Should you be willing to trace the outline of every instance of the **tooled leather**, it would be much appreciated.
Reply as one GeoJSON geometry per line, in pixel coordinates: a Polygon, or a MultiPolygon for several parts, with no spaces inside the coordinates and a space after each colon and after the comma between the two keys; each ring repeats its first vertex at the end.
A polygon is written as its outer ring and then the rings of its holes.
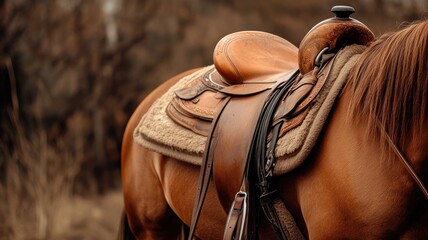
{"type": "Polygon", "coordinates": [[[295,72],[295,69],[291,70],[273,74],[267,74],[254,79],[252,83],[237,84],[231,85],[220,90],[219,91],[225,94],[235,96],[247,96],[260,93],[267,90],[272,89],[276,85],[281,82],[283,82],[289,79],[291,75],[295,72]]]}
{"type": "Polygon", "coordinates": [[[176,96],[181,99],[186,100],[190,100],[198,96],[204,92],[209,90],[214,91],[218,91],[228,86],[228,84],[224,81],[222,77],[216,70],[213,65],[213,67],[200,77],[196,78],[189,82],[181,89],[175,91],[176,96]]]}
{"type": "Polygon", "coordinates": [[[175,92],[176,96],[181,99],[186,100],[190,100],[201,94],[203,92],[209,90],[206,85],[202,84],[204,83],[198,79],[194,81],[193,81],[187,86],[183,88],[176,91],[175,92]]]}
{"type": "Polygon", "coordinates": [[[314,69],[314,60],[318,53],[324,48],[328,46],[329,48],[329,53],[335,53],[344,46],[353,44],[368,45],[374,38],[373,32],[362,23],[353,19],[349,21],[342,21],[333,19],[329,19],[318,24],[311,29],[302,40],[299,46],[299,68],[301,73],[305,74],[314,69]]]}
{"type": "Polygon", "coordinates": [[[214,66],[212,69],[205,74],[204,75],[201,82],[211,89],[220,90],[230,85],[224,79],[218,72],[215,68],[214,66]]]}
{"type": "Polygon", "coordinates": [[[179,105],[169,104],[166,109],[166,113],[173,121],[186,128],[189,129],[198,135],[207,136],[209,135],[211,127],[211,121],[195,118],[194,116],[190,116],[185,113],[182,109],[180,109],[179,105]]]}
{"type": "Polygon", "coordinates": [[[207,91],[190,101],[183,100],[178,98],[172,101],[177,104],[178,104],[186,111],[191,115],[195,117],[207,120],[212,120],[216,114],[220,110],[221,102],[225,99],[221,97],[223,96],[215,92],[207,91]]]}
{"type": "Polygon", "coordinates": [[[314,60],[319,52],[324,48],[328,46],[329,48],[329,53],[335,53],[344,46],[353,44],[368,45],[374,38],[374,34],[369,28],[360,22],[354,19],[347,21],[341,21],[333,18],[322,22],[313,27],[302,40],[299,46],[299,57],[298,55],[299,68],[302,74],[305,74],[311,71],[314,67],[314,60]]]}
{"type": "MultiPolygon", "coordinates": [[[[246,144],[253,128],[255,118],[249,115],[251,113],[258,113],[261,102],[256,98],[266,99],[265,91],[259,94],[249,95],[246,103],[243,105],[243,98],[237,97],[224,107],[225,117],[218,118],[219,123],[217,127],[213,127],[213,132],[210,136],[216,136],[211,144],[217,149],[213,157],[215,159],[206,165],[210,166],[213,162],[214,172],[214,179],[218,192],[219,197],[224,209],[228,208],[238,185],[233,181],[242,177],[241,171],[246,162],[240,160],[245,159],[250,149],[244,149],[250,145],[246,144]],[[229,149],[232,147],[233,151],[224,151],[224,149],[229,149]],[[233,178],[229,176],[240,176],[233,178]]],[[[221,75],[226,78],[230,84],[241,84],[251,82],[254,72],[251,71],[254,66],[238,59],[234,59],[233,53],[232,40],[226,39],[224,42],[220,41],[214,54],[214,62],[221,75]],[[243,67],[239,66],[239,63],[244,63],[243,67]],[[220,62],[215,60],[220,58],[220,62]]],[[[283,113],[278,115],[286,120],[294,116],[293,120],[303,118],[307,113],[308,107],[324,85],[327,74],[321,74],[319,80],[315,84],[316,78],[303,79],[308,81],[304,81],[289,94],[290,98],[282,102],[293,106],[284,108],[283,113]]],[[[312,48],[308,47],[308,52],[299,52],[299,61],[300,71],[304,74],[314,69],[313,60],[325,45],[323,41],[329,43],[338,39],[342,31],[335,31],[330,30],[322,40],[312,44],[312,48]],[[335,34],[339,32],[339,36],[335,35],[331,40],[331,34],[335,34]],[[310,59],[305,59],[308,55],[310,59]]],[[[193,221],[199,214],[194,212],[192,219],[191,233],[189,239],[192,238],[195,225],[193,221]]],[[[268,67],[275,66],[272,62],[266,61],[270,65],[263,69],[264,73],[269,72],[268,67]]],[[[249,56],[241,53],[242,48],[238,48],[238,56],[249,56]]],[[[307,50],[306,47],[301,46],[301,50],[307,50]]],[[[260,53],[257,51],[247,51],[253,53],[260,53]]],[[[258,63],[256,60],[250,63],[258,63]]],[[[232,238],[230,234],[226,237],[232,238]]]]}

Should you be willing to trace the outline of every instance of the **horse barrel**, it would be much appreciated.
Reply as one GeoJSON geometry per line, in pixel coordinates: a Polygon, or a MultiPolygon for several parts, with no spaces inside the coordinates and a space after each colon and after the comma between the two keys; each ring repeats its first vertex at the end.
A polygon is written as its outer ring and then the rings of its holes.
{"type": "Polygon", "coordinates": [[[327,53],[335,53],[343,47],[347,45],[355,44],[366,45],[374,40],[374,34],[368,27],[359,21],[349,17],[349,16],[356,11],[351,7],[347,6],[335,6],[330,10],[337,16],[325,20],[314,26],[306,35],[300,43],[298,57],[300,73],[305,74],[309,72],[314,68],[316,56],[324,49],[328,47],[327,53]]]}

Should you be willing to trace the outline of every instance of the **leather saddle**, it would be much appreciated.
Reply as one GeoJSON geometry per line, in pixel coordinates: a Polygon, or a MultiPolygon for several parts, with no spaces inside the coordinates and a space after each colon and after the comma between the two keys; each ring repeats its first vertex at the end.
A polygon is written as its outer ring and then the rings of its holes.
{"type": "MultiPolygon", "coordinates": [[[[245,31],[230,34],[221,39],[214,50],[214,65],[198,78],[189,81],[185,87],[175,92],[176,96],[167,107],[166,112],[169,117],[178,124],[202,136],[218,135],[212,143],[214,176],[219,196],[225,209],[229,208],[231,201],[230,196],[235,194],[239,185],[240,178],[233,179],[229,176],[241,176],[244,170],[254,132],[262,107],[271,93],[277,86],[288,82],[291,86],[278,105],[272,121],[272,126],[281,121],[282,125],[278,137],[302,123],[312,102],[320,91],[326,80],[331,64],[325,64],[322,69],[317,68],[305,74],[300,73],[298,65],[298,48],[286,40],[274,35],[265,32],[245,31]],[[213,120],[217,117],[217,125],[213,127],[213,120]]],[[[328,55],[325,58],[326,62],[332,56],[328,55]]]]}
{"type": "MultiPolygon", "coordinates": [[[[253,155],[254,143],[262,116],[270,100],[279,89],[286,88],[271,109],[271,116],[268,120],[267,142],[262,142],[263,148],[274,145],[274,140],[280,137],[290,130],[301,124],[307,113],[309,108],[325,83],[331,67],[334,54],[346,45],[354,44],[367,45],[375,38],[373,34],[363,23],[348,17],[352,13],[347,9],[333,8],[332,11],[336,13],[336,17],[323,21],[310,30],[298,48],[283,38],[265,32],[249,31],[233,33],[222,38],[214,49],[213,60],[214,64],[200,77],[190,80],[185,87],[175,92],[176,96],[170,103],[166,110],[167,115],[178,124],[200,135],[208,137],[204,161],[210,161],[208,168],[212,166],[217,193],[226,212],[234,201],[234,196],[242,188],[242,180],[247,168],[247,162],[253,155]]],[[[200,187],[205,184],[206,180],[200,180],[200,187]]],[[[201,171],[211,171],[203,166],[201,171]]],[[[266,165],[266,171],[272,171],[266,165]]],[[[195,206],[199,205],[198,200],[195,206]]]]}
{"type": "MultiPolygon", "coordinates": [[[[189,82],[187,86],[177,91],[176,95],[167,108],[167,113],[169,117],[182,126],[204,136],[209,136],[212,120],[217,116],[226,97],[231,96],[243,99],[269,90],[279,83],[287,80],[298,70],[298,49],[286,40],[268,33],[252,31],[245,31],[231,34],[220,40],[214,51],[214,65],[202,76],[189,82]]],[[[302,90],[297,92],[288,98],[287,105],[289,106],[298,104],[302,90]]],[[[308,80],[306,84],[316,84],[308,80]]],[[[295,89],[306,85],[302,84],[295,89]]]]}
{"type": "MultiPolygon", "coordinates": [[[[202,76],[189,82],[187,86],[177,91],[176,96],[171,102],[167,109],[167,115],[178,124],[200,135],[208,136],[212,127],[211,122],[219,112],[223,102],[227,96],[243,98],[270,90],[279,83],[286,81],[297,72],[299,74],[294,85],[286,95],[281,103],[275,116],[275,122],[281,119],[287,119],[287,124],[284,124],[282,134],[296,126],[303,120],[305,111],[322,87],[325,79],[318,80],[319,68],[315,68],[317,57],[322,52],[325,58],[330,58],[329,54],[333,54],[345,46],[353,44],[368,45],[374,38],[374,34],[362,23],[349,17],[349,12],[331,10],[336,13],[336,17],[321,22],[312,28],[300,43],[299,49],[286,40],[278,36],[264,32],[250,31],[237,32],[226,36],[219,41],[214,50],[213,59],[214,65],[202,76]]],[[[324,71],[324,75],[329,71],[324,71]]]]}
{"type": "MultiPolygon", "coordinates": [[[[203,76],[192,80],[182,89],[176,91],[176,96],[167,107],[167,115],[180,125],[200,135],[208,136],[212,127],[212,121],[222,108],[222,104],[228,96],[245,100],[266,91],[270,90],[279,84],[286,81],[298,72],[298,49],[288,41],[277,36],[265,32],[245,31],[231,34],[220,40],[214,51],[214,64],[203,76]]],[[[287,120],[287,124],[283,125],[281,135],[296,126],[303,120],[305,111],[322,87],[325,77],[318,81],[317,71],[302,75],[281,103],[274,121],[287,120]]],[[[249,119],[243,119],[231,124],[238,124],[249,119]]],[[[257,118],[258,114],[254,114],[253,118],[257,118]]]]}

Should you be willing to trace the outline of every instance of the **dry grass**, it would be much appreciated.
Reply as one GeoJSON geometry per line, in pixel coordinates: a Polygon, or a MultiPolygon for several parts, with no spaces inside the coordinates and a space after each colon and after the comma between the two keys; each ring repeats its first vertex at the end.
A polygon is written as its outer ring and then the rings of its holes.
{"type": "Polygon", "coordinates": [[[0,239],[11,239],[15,240],[30,239],[113,239],[116,234],[122,207],[122,195],[119,189],[100,196],[81,197],[72,195],[72,187],[81,165],[75,153],[71,152],[69,146],[64,146],[60,141],[53,145],[47,142],[46,133],[40,128],[28,130],[23,128],[16,116],[12,113],[13,126],[10,130],[15,134],[14,150],[7,149],[5,145],[0,145],[0,169],[5,172],[0,181],[0,239]]]}
{"type": "Polygon", "coordinates": [[[81,169],[83,160],[81,148],[82,142],[78,137],[72,144],[61,138],[53,142],[48,140],[46,131],[39,123],[23,124],[19,116],[20,108],[16,88],[16,81],[12,64],[10,60],[6,62],[11,88],[11,97],[12,103],[7,115],[8,121],[2,121],[8,126],[0,126],[3,131],[1,135],[6,137],[0,144],[0,239],[11,239],[15,240],[26,239],[112,239],[116,234],[122,207],[122,196],[119,190],[101,196],[93,195],[85,198],[72,195],[74,182],[81,169]]]}
{"type": "Polygon", "coordinates": [[[96,240],[115,239],[119,225],[121,213],[123,205],[122,194],[120,190],[116,190],[103,195],[83,198],[84,197],[74,197],[70,198],[65,202],[63,210],[64,215],[62,226],[52,239],[77,240],[96,240]]]}
{"type": "Polygon", "coordinates": [[[24,239],[113,239],[116,233],[122,207],[122,196],[119,190],[101,196],[83,197],[72,196],[73,182],[79,170],[80,163],[74,161],[73,154],[65,151],[61,144],[53,145],[48,145],[44,132],[39,130],[24,133],[23,129],[17,126],[17,151],[11,152],[2,146],[0,166],[6,171],[0,184],[0,239],[11,239],[15,240],[24,239]]]}
{"type": "Polygon", "coordinates": [[[15,135],[13,144],[15,148],[9,149],[5,146],[1,146],[1,164],[5,174],[0,184],[0,215],[3,220],[0,229],[0,236],[9,239],[48,239],[57,232],[61,224],[62,210],[61,206],[70,196],[74,180],[80,168],[80,163],[75,161],[71,153],[63,146],[60,141],[53,145],[48,145],[46,134],[41,128],[31,129],[24,129],[17,116],[11,112],[12,127],[9,132],[15,135]]]}
{"type": "Polygon", "coordinates": [[[8,126],[1,126],[3,133],[11,142],[0,142],[0,169],[3,173],[0,180],[0,218],[2,223],[0,227],[0,239],[51,239],[62,228],[63,210],[64,203],[71,195],[73,185],[75,178],[79,172],[81,163],[75,160],[73,151],[60,140],[53,143],[48,143],[47,134],[39,124],[35,124],[31,129],[26,125],[22,124],[19,114],[19,105],[16,88],[16,81],[11,61],[7,61],[11,91],[12,105],[8,112],[8,126]]]}

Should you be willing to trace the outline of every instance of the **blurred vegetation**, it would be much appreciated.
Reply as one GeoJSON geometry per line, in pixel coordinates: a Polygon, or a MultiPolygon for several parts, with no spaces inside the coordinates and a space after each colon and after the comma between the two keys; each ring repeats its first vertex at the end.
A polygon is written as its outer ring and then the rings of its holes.
{"type": "Polygon", "coordinates": [[[210,64],[213,48],[219,39],[229,33],[242,30],[257,30],[270,32],[287,39],[297,45],[309,29],[321,20],[331,17],[330,9],[333,5],[344,4],[354,6],[358,12],[352,16],[367,24],[377,35],[398,28],[402,22],[426,18],[428,0],[403,1],[395,0],[328,1],[254,0],[241,1],[209,0],[166,0],[0,0],[0,137],[0,222],[5,223],[0,229],[0,238],[21,239],[29,238],[25,231],[33,231],[32,239],[52,238],[55,230],[51,227],[59,213],[53,210],[62,198],[77,194],[85,196],[102,193],[120,187],[120,144],[125,125],[132,111],[148,92],[171,76],[190,68],[210,64]],[[19,224],[33,223],[28,228],[16,229],[19,224]]]}

